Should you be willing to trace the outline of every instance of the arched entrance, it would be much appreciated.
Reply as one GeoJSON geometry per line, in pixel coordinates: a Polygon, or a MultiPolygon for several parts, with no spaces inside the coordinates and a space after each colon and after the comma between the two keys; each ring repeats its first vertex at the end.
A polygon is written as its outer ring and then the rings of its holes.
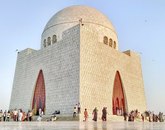
{"type": "Polygon", "coordinates": [[[113,105],[112,112],[113,110],[113,115],[123,115],[123,112],[126,112],[125,105],[125,100],[123,88],[120,75],[118,71],[117,70],[115,77],[113,90],[113,94],[112,101],[113,105]]]}
{"type": "Polygon", "coordinates": [[[35,87],[33,98],[32,105],[32,109],[35,115],[39,115],[39,109],[41,108],[44,113],[45,111],[45,103],[46,99],[45,90],[45,85],[44,78],[42,70],[40,70],[38,76],[35,87]]]}

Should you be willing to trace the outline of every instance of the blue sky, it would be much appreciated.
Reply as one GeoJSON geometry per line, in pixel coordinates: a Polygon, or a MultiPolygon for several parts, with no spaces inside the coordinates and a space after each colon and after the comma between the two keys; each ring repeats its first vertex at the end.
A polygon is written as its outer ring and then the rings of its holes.
{"type": "Polygon", "coordinates": [[[0,109],[8,109],[10,98],[14,74],[17,55],[16,49],[21,50],[28,48],[40,49],[40,43],[41,35],[45,25],[51,17],[53,15],[58,11],[68,6],[73,5],[87,5],[95,8],[99,10],[109,18],[113,24],[116,29],[117,35],[118,33],[119,49],[122,51],[130,49],[141,54],[141,58],[143,75],[145,91],[147,102],[148,109],[156,112],[161,111],[165,112],[165,93],[164,95],[165,89],[165,75],[164,77],[165,71],[165,27],[165,0],[123,0],[125,1],[117,0],[97,0],[93,1],[89,0],[65,0],[61,1],[53,0],[14,0],[16,1],[8,0],[1,0],[0,3],[0,46],[0,62],[1,60],[0,69],[0,109]]]}

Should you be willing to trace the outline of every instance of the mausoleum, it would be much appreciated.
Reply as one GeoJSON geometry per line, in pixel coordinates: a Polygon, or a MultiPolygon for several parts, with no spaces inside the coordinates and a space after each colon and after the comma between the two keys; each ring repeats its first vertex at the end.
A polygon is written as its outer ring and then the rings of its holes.
{"type": "Polygon", "coordinates": [[[74,106],[80,102],[82,114],[79,116],[83,119],[83,112],[86,107],[90,114],[96,106],[101,114],[102,107],[107,107],[108,113],[112,115],[116,115],[118,110],[129,112],[131,110],[137,109],[142,112],[146,109],[146,102],[140,57],[137,53],[130,50],[122,52],[119,49],[119,45],[116,31],[110,20],[106,16],[95,9],[87,6],[70,6],[58,12],[49,20],[44,29],[41,36],[41,48],[38,50],[28,48],[19,52],[18,54],[12,91],[10,105],[10,109],[21,108],[25,111],[29,109],[33,109],[36,115],[38,113],[38,109],[41,108],[45,114],[51,114],[56,110],[60,110],[61,115],[72,116],[74,106]]]}

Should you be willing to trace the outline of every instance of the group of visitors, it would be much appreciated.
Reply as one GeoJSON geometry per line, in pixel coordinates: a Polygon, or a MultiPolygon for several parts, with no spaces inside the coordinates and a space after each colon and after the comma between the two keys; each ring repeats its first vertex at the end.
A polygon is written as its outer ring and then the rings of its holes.
{"type": "MultiPolygon", "coordinates": [[[[107,107],[103,107],[102,112],[102,118],[101,116],[102,121],[107,121],[107,113],[108,115],[107,111],[107,107]]],[[[93,114],[93,121],[97,121],[98,115],[98,111],[97,107],[95,107],[92,114],[93,114]]]]}
{"type": "Polygon", "coordinates": [[[161,112],[158,113],[160,114],[155,114],[155,113],[150,111],[146,111],[142,114],[140,115],[143,117],[143,121],[146,120],[148,120],[150,122],[164,122],[163,113],[161,112]]]}
{"type": "MultiPolygon", "coordinates": [[[[76,104],[73,110],[73,118],[75,118],[77,114],[80,114],[81,112],[81,107],[79,102],[78,104],[76,104]]],[[[105,121],[107,120],[107,107],[103,107],[102,112],[102,120],[105,121]]],[[[97,107],[95,107],[92,113],[93,115],[93,121],[97,121],[98,115],[98,111],[97,107]]],[[[84,114],[84,120],[82,121],[87,121],[88,115],[87,107],[86,109],[85,107],[84,114]]]]}
{"type": "MultiPolygon", "coordinates": [[[[163,122],[164,120],[162,111],[161,113],[160,111],[158,115],[154,114],[154,112],[146,111],[143,113],[142,114],[136,109],[137,110],[133,110],[128,114],[125,112],[122,113],[122,115],[121,114],[117,115],[117,116],[121,115],[120,116],[124,116],[124,121],[130,121],[134,122],[136,118],[137,121],[141,121],[145,122],[143,121],[156,122],[163,122]]],[[[102,111],[102,115],[101,117],[102,121],[107,121],[107,116],[108,112],[107,111],[107,107],[103,107],[102,111]]],[[[96,106],[93,110],[92,115],[93,113],[93,117],[92,119],[93,121],[97,121],[98,117],[98,110],[96,106]]],[[[84,116],[84,120],[82,121],[87,121],[88,115],[87,109],[85,107],[84,116]]]]}
{"type": "Polygon", "coordinates": [[[127,118],[128,116],[128,121],[130,121],[134,122],[135,120],[135,119],[140,121],[140,119],[143,123],[145,121],[154,122],[163,122],[164,121],[163,117],[163,113],[161,112],[160,111],[158,115],[154,114],[154,112],[148,111],[143,112],[145,113],[141,113],[136,109],[137,110],[132,110],[128,115],[125,111],[123,114],[125,122],[126,120],[127,122],[127,118]]]}
{"type": "Polygon", "coordinates": [[[75,105],[73,111],[73,118],[75,118],[77,114],[80,114],[81,112],[81,108],[80,103],[79,103],[75,105]]]}
{"type": "Polygon", "coordinates": [[[9,120],[18,121],[32,121],[32,115],[33,117],[32,111],[29,110],[27,113],[23,111],[21,110],[23,109],[16,109],[9,111],[5,110],[4,113],[1,109],[0,112],[0,121],[11,121],[9,120]]]}
{"type": "Polygon", "coordinates": [[[0,121],[9,121],[10,117],[10,111],[6,111],[5,109],[4,113],[1,109],[0,112],[0,121]]]}
{"type": "MultiPolygon", "coordinates": [[[[136,120],[144,122],[144,121],[155,122],[163,122],[164,120],[162,111],[161,113],[160,111],[158,115],[154,114],[154,112],[148,111],[143,112],[145,113],[141,113],[136,109],[137,110],[133,110],[129,113],[125,112],[122,113],[122,115],[119,114],[118,116],[123,116],[124,117],[124,121],[129,121],[134,122],[136,120]]],[[[1,109],[0,112],[0,121],[11,121],[9,120],[18,121],[32,121],[33,113],[32,111],[28,110],[27,114],[26,112],[25,112],[21,109],[15,109],[13,110],[8,111],[6,110],[3,112],[1,109]]],[[[73,118],[75,118],[77,114],[80,114],[81,112],[81,110],[80,103],[79,103],[75,105],[73,114],[73,118]]],[[[103,121],[107,121],[107,116],[108,112],[107,111],[107,107],[103,107],[102,112],[101,120],[103,121]]],[[[93,117],[92,119],[93,121],[97,121],[98,119],[98,111],[97,107],[95,107],[92,112],[93,117]]],[[[84,113],[84,120],[82,121],[87,121],[89,115],[88,114],[87,108],[85,108],[84,113]]],[[[41,108],[40,108],[38,112],[39,112],[39,118],[38,116],[37,121],[41,121],[43,114],[43,112],[41,108]]]]}
{"type": "MultiPolygon", "coordinates": [[[[79,103],[75,105],[73,111],[73,117],[74,119],[77,115],[78,114],[82,113],[81,112],[81,108],[80,103],[79,103]]],[[[93,114],[93,120],[96,121],[97,121],[97,115],[98,111],[97,107],[95,107],[92,114],[93,114]]],[[[106,109],[108,108],[104,107],[102,111],[103,111],[102,120],[105,121],[106,121],[106,116],[107,112],[106,109]]],[[[85,107],[84,114],[84,120],[82,121],[87,121],[88,115],[87,107],[86,109],[85,107]]]]}
{"type": "MultiPolygon", "coordinates": [[[[101,116],[102,121],[107,121],[107,113],[108,115],[107,111],[107,107],[103,107],[102,112],[102,118],[101,116]]],[[[96,106],[93,110],[92,115],[93,113],[93,118],[92,119],[93,121],[97,121],[98,117],[98,110],[96,106]]],[[[85,107],[84,114],[84,120],[82,121],[87,121],[88,116],[88,112],[86,108],[85,107]]]]}

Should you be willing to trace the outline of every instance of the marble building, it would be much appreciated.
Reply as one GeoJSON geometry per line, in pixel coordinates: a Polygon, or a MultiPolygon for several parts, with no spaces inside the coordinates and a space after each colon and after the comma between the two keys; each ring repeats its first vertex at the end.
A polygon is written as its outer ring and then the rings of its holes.
{"type": "MultiPolygon", "coordinates": [[[[130,50],[122,52],[118,49],[119,44],[118,43],[117,33],[114,27],[108,18],[97,10],[87,6],[72,6],[63,9],[55,14],[48,22],[45,27],[41,36],[41,47],[38,51],[30,48],[23,50],[18,53],[14,79],[10,104],[10,109],[21,108],[26,111],[32,108],[37,115],[40,107],[46,114],[50,114],[59,109],[62,115],[72,115],[75,104],[80,103],[82,112],[86,107],[91,114],[94,107],[98,107],[99,114],[104,106],[108,108],[108,112],[112,115],[116,115],[118,109],[129,112],[131,110],[137,109],[142,112],[146,109],[146,103],[140,58],[139,54],[130,50]]],[[[79,116],[83,119],[83,113],[79,116]]]]}

